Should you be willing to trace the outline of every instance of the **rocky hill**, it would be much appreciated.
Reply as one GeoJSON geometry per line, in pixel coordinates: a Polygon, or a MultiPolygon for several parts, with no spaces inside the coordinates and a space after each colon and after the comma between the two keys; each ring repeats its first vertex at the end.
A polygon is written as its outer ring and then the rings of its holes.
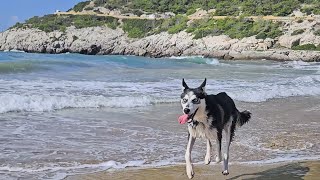
{"type": "MultiPolygon", "coordinates": [[[[201,3],[197,1],[169,1],[166,6],[161,7],[165,0],[158,1],[157,5],[155,1],[129,0],[125,1],[117,0],[96,0],[80,3],[68,12],[40,17],[34,17],[21,24],[20,23],[0,34],[0,50],[10,50],[14,49],[29,52],[54,53],[63,53],[67,52],[87,54],[121,54],[157,57],[170,56],[200,55],[228,59],[263,59],[286,60],[320,61],[320,17],[316,8],[320,3],[311,0],[300,2],[304,0],[296,1],[295,8],[286,9],[273,7],[277,4],[271,5],[267,3],[260,5],[264,7],[270,6],[273,11],[261,10],[248,13],[249,9],[245,7],[254,5],[249,3],[256,0],[231,1],[235,3],[230,7],[229,1],[204,1],[207,3],[201,3]],[[219,15],[226,15],[219,9],[223,4],[225,8],[236,7],[241,10],[236,16],[215,16],[219,15]],[[290,15],[285,17],[263,16],[256,16],[261,14],[266,15],[275,15],[280,12],[290,15]]],[[[288,1],[279,1],[280,4],[288,1]]]]}

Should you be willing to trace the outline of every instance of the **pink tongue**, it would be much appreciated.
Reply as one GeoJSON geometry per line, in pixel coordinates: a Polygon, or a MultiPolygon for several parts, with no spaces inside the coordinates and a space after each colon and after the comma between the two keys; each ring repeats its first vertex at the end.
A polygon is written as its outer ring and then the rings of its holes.
{"type": "Polygon", "coordinates": [[[185,124],[188,120],[188,115],[185,114],[185,115],[180,116],[178,119],[179,123],[181,124],[185,124]]]}

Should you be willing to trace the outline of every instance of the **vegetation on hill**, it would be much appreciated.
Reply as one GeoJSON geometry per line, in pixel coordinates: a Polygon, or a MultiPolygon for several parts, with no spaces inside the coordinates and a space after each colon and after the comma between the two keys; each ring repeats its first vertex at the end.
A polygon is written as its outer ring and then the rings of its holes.
{"type": "Polygon", "coordinates": [[[155,30],[162,24],[162,20],[158,20],[134,19],[124,19],[122,28],[128,35],[128,37],[135,38],[140,38],[155,33],[155,30]]]}
{"type": "Polygon", "coordinates": [[[292,47],[293,50],[309,50],[316,51],[320,51],[320,44],[317,46],[316,46],[313,44],[303,44],[305,45],[300,45],[292,47]]]}
{"type": "Polygon", "coordinates": [[[119,25],[119,24],[117,19],[112,17],[111,17],[88,15],[46,15],[42,17],[40,17],[36,16],[29,19],[23,24],[19,23],[12,27],[15,28],[24,28],[22,27],[36,28],[46,32],[51,32],[56,30],[65,31],[67,27],[74,25],[77,28],[91,27],[108,25],[107,26],[114,29],[119,25]]]}
{"type": "Polygon", "coordinates": [[[180,15],[167,19],[156,20],[138,19],[122,19],[122,27],[116,18],[108,16],[80,15],[47,15],[42,17],[34,17],[28,20],[24,24],[18,23],[13,27],[19,28],[26,27],[33,28],[37,28],[46,32],[51,32],[56,30],[65,31],[67,27],[74,26],[77,28],[93,27],[98,26],[107,26],[114,29],[120,27],[128,34],[128,37],[135,38],[139,38],[166,31],[171,34],[174,34],[184,30],[193,34],[195,39],[201,38],[210,35],[219,35],[224,34],[228,35],[232,38],[242,38],[257,35],[257,38],[264,39],[268,37],[274,38],[283,34],[279,28],[279,23],[274,23],[270,21],[258,20],[260,21],[254,21],[244,18],[229,18],[221,20],[207,19],[195,20],[187,25],[188,20],[185,15],[180,15]]]}
{"type": "Polygon", "coordinates": [[[217,20],[211,19],[207,19],[197,20],[191,23],[189,27],[187,28],[187,32],[193,33],[195,39],[204,37],[208,35],[219,35],[224,34],[228,35],[232,38],[242,38],[251,36],[256,35],[258,39],[273,38],[280,36],[283,32],[279,29],[280,23],[273,23],[270,21],[259,20],[257,21],[253,21],[249,19],[243,18],[235,19],[237,18],[230,18],[226,19],[221,19],[217,20]]]}
{"type": "MultiPolygon", "coordinates": [[[[265,15],[286,16],[292,13],[295,9],[300,9],[308,14],[320,14],[320,0],[251,0],[92,0],[95,7],[105,7],[112,10],[115,9],[125,10],[127,12],[138,12],[142,11],[151,13],[156,12],[173,12],[177,14],[185,14],[189,11],[190,12],[194,11],[197,8],[201,8],[206,10],[211,9],[216,9],[215,15],[224,16],[252,15],[265,15]]],[[[90,1],[80,3],[73,8],[75,11],[79,11],[84,8],[90,1]]]]}
{"type": "MultiPolygon", "coordinates": [[[[136,13],[169,12],[173,12],[178,15],[167,19],[156,19],[152,20],[146,19],[124,19],[120,20],[114,17],[108,16],[82,15],[48,15],[41,17],[38,16],[31,18],[24,23],[17,23],[13,28],[37,28],[45,32],[60,31],[65,31],[67,27],[74,26],[77,28],[82,28],[100,26],[107,26],[114,29],[121,28],[132,38],[140,38],[162,32],[166,32],[173,34],[183,31],[194,34],[195,40],[210,35],[220,35],[224,34],[239,39],[256,35],[256,39],[274,38],[279,37],[283,33],[281,29],[282,25],[280,22],[267,21],[262,19],[253,21],[252,19],[245,17],[253,15],[270,15],[285,16],[290,14],[296,9],[301,9],[308,14],[312,13],[316,14],[320,14],[320,0],[271,0],[267,1],[257,0],[156,0],[93,0],[93,4],[89,1],[81,2],[74,6],[72,10],[79,12],[86,10],[95,10],[94,7],[105,7],[109,9],[119,9],[123,11],[136,13]],[[189,20],[187,16],[195,12],[196,8],[209,9],[215,9],[215,15],[231,16],[225,19],[217,19],[205,18],[197,20],[189,20]],[[237,18],[232,16],[239,16],[237,18]]],[[[303,45],[301,46],[295,46],[294,49],[299,50],[320,50],[319,47],[312,45],[303,45]]],[[[304,33],[305,29],[300,29],[293,32],[292,35],[296,35],[304,33]]],[[[315,29],[314,34],[320,36],[320,30],[315,29]]]]}
{"type": "Polygon", "coordinates": [[[81,2],[77,4],[71,9],[69,10],[74,10],[76,12],[80,12],[84,10],[86,6],[90,4],[90,1],[84,1],[86,2],[81,2]]]}

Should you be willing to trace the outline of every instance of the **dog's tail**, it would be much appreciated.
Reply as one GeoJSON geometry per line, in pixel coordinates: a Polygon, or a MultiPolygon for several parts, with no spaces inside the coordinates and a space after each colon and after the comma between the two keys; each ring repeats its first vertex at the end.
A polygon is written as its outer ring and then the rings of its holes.
{"type": "Polygon", "coordinates": [[[237,122],[239,126],[241,126],[248,122],[250,120],[251,116],[251,112],[250,112],[246,110],[244,111],[239,113],[240,117],[238,118],[238,122],[237,122]]]}

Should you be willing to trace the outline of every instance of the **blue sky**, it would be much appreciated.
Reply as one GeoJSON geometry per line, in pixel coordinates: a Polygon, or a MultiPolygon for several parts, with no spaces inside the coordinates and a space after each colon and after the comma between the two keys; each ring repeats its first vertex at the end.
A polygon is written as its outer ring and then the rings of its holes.
{"type": "Polygon", "coordinates": [[[73,7],[77,3],[86,0],[1,0],[0,9],[0,32],[5,30],[16,23],[17,22],[21,22],[34,16],[41,16],[47,14],[51,14],[55,12],[55,10],[60,10],[65,11],[73,7]]]}

